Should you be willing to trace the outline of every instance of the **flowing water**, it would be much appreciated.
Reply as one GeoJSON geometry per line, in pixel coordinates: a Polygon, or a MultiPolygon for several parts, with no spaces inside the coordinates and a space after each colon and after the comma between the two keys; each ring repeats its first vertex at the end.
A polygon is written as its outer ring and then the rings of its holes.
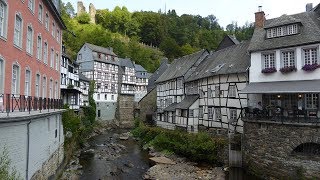
{"type": "MultiPolygon", "coordinates": [[[[127,140],[119,140],[118,135],[124,132],[126,132],[129,130],[112,130],[105,134],[96,136],[90,139],[89,142],[90,146],[88,151],[81,153],[80,158],[80,163],[83,167],[83,173],[80,179],[83,180],[100,180],[118,179],[131,180],[142,179],[143,175],[150,167],[148,157],[149,159],[148,152],[143,150],[139,145],[139,142],[134,140],[131,137],[127,140]]],[[[243,180],[258,179],[248,175],[240,168],[230,168],[228,173],[226,173],[226,179],[233,180],[243,180]]]]}

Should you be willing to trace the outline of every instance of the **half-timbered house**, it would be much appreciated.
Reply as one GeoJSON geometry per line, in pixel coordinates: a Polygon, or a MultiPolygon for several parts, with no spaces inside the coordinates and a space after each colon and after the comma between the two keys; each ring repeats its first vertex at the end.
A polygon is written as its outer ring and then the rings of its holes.
{"type": "Polygon", "coordinates": [[[188,127],[187,118],[186,120],[188,110],[191,105],[195,102],[193,97],[185,97],[185,93],[184,82],[192,73],[201,62],[209,53],[207,50],[202,50],[197,52],[190,55],[184,56],[180,58],[173,61],[173,62],[167,69],[158,79],[156,82],[157,84],[157,121],[156,123],[158,126],[170,129],[175,129],[176,127],[180,127],[190,129],[194,128],[194,125],[188,127]]]}

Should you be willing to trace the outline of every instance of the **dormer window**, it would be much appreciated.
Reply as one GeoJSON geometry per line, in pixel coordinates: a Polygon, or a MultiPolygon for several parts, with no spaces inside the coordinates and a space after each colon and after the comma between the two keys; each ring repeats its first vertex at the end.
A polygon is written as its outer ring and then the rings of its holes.
{"type": "Polygon", "coordinates": [[[298,33],[298,25],[296,24],[292,24],[290,25],[289,25],[278,27],[267,29],[267,38],[281,37],[284,36],[296,34],[298,33]]]}

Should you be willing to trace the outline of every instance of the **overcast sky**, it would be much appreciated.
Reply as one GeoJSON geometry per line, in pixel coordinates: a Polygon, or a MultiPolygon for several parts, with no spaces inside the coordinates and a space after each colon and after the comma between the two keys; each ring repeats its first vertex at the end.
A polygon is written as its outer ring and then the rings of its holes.
{"type": "MultiPolygon", "coordinates": [[[[89,3],[93,3],[96,9],[106,9],[113,10],[115,6],[126,6],[130,12],[143,10],[144,11],[153,11],[157,12],[161,9],[163,13],[164,10],[175,9],[178,15],[187,14],[200,15],[205,17],[211,14],[216,16],[220,25],[225,27],[233,21],[237,21],[238,25],[243,25],[247,22],[254,22],[254,13],[258,10],[258,6],[262,5],[262,9],[265,13],[268,19],[280,16],[283,14],[293,14],[305,11],[305,5],[312,2],[314,7],[320,2],[316,0],[82,0],[88,12],[89,3]]],[[[64,2],[71,2],[77,12],[77,0],[61,0],[64,2]]]]}

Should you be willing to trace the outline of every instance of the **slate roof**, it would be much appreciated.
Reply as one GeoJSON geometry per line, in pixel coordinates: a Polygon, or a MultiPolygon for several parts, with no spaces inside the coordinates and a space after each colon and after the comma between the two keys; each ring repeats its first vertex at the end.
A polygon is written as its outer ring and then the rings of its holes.
{"type": "Polygon", "coordinates": [[[247,52],[247,48],[248,48],[250,42],[249,41],[245,41],[241,43],[240,44],[231,46],[214,52],[205,58],[199,65],[186,81],[192,81],[215,75],[222,74],[239,73],[246,72],[250,64],[250,56],[247,52]],[[220,65],[222,65],[221,68],[216,68],[220,65]]]}
{"type": "Polygon", "coordinates": [[[119,62],[120,66],[132,68],[134,68],[134,66],[133,62],[129,59],[125,59],[119,58],[119,62]]]}
{"type": "Polygon", "coordinates": [[[165,108],[163,111],[175,111],[176,107],[177,107],[178,103],[172,103],[172,104],[165,108]]]}
{"type": "Polygon", "coordinates": [[[192,54],[184,56],[180,58],[174,60],[172,63],[162,75],[156,81],[156,83],[158,83],[170,80],[176,78],[180,77],[184,77],[186,79],[191,73],[194,69],[192,67],[201,61],[204,55],[208,54],[208,51],[203,49],[204,50],[201,50],[192,54]]]}
{"type": "Polygon", "coordinates": [[[136,77],[141,78],[148,78],[148,75],[147,70],[145,70],[142,66],[138,64],[134,64],[135,67],[136,77]],[[143,75],[140,73],[145,73],[143,75]]]}
{"type": "Polygon", "coordinates": [[[147,72],[147,70],[143,68],[144,67],[138,64],[134,64],[135,70],[136,71],[143,72],[147,72]]]}
{"type": "Polygon", "coordinates": [[[119,65],[119,62],[118,61],[104,60],[101,59],[97,57],[93,57],[93,60],[96,61],[104,63],[113,64],[115,65],[119,65]]]}
{"type": "Polygon", "coordinates": [[[90,79],[89,79],[82,74],[83,73],[79,73],[79,80],[83,81],[90,82],[90,79]]]}
{"type": "Polygon", "coordinates": [[[298,45],[302,45],[320,42],[320,27],[319,14],[314,11],[309,12],[305,12],[297,14],[291,15],[284,15],[277,18],[266,20],[265,23],[264,28],[255,28],[253,36],[250,45],[248,49],[249,52],[268,50],[281,48],[297,46],[298,45]],[[278,37],[274,38],[266,39],[266,28],[269,28],[284,25],[288,24],[297,23],[301,24],[300,29],[299,28],[300,33],[294,35],[278,37]]]}
{"type": "Polygon", "coordinates": [[[117,56],[114,52],[107,48],[95,45],[89,43],[85,43],[86,46],[87,44],[87,47],[96,52],[105,53],[103,54],[108,54],[112,55],[117,56]]]}
{"type": "Polygon", "coordinates": [[[176,109],[188,109],[199,97],[199,95],[186,95],[184,99],[179,103],[176,105],[176,109]]]}
{"type": "Polygon", "coordinates": [[[155,83],[158,78],[163,74],[170,65],[169,63],[168,65],[168,61],[167,59],[163,59],[160,65],[156,71],[150,76],[148,81],[147,90],[148,92],[152,90],[155,86],[155,83]]]}

